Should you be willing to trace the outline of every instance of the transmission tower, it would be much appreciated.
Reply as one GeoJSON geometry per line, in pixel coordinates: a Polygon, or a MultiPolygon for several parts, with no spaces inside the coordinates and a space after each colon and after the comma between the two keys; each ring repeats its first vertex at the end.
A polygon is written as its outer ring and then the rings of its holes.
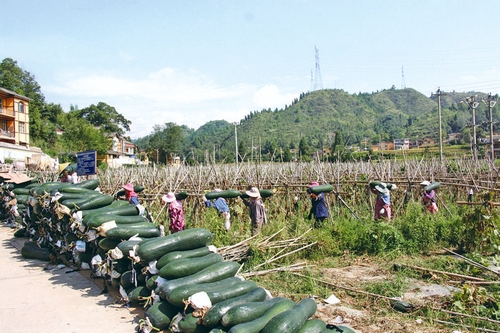
{"type": "Polygon", "coordinates": [[[315,45],[315,73],[314,82],[313,91],[323,89],[321,74],[319,60],[319,50],[318,50],[315,45]]]}
{"type": "Polygon", "coordinates": [[[402,74],[401,85],[401,89],[406,89],[406,87],[404,75],[404,69],[402,65],[402,74]]]}

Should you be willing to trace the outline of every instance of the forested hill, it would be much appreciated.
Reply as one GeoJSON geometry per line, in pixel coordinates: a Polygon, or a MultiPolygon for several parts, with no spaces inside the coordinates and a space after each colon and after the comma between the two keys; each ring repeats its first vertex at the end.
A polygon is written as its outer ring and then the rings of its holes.
{"type": "MultiPolygon", "coordinates": [[[[380,141],[402,138],[418,139],[428,136],[438,139],[438,106],[436,97],[424,95],[411,88],[405,89],[390,89],[372,93],[350,94],[342,90],[328,89],[305,93],[283,109],[267,109],[251,112],[236,127],[240,154],[252,155],[251,146],[256,150],[259,146],[263,155],[279,148],[298,148],[301,139],[305,139],[309,147],[332,146],[336,132],[341,135],[345,146],[376,143],[380,141]]],[[[190,153],[199,158],[207,154],[216,154],[216,158],[227,156],[234,156],[235,144],[235,125],[223,120],[208,122],[195,131],[184,128],[185,138],[180,153],[186,155],[190,153]]],[[[483,93],[454,93],[441,96],[443,133],[470,131],[466,125],[471,123],[471,110],[461,101],[474,94],[479,101],[487,95],[483,93]]],[[[487,119],[487,110],[483,105],[479,105],[476,114],[478,123],[487,119]]]]}
{"type": "Polygon", "coordinates": [[[412,89],[390,90],[372,94],[356,94],[352,95],[342,90],[321,90],[301,95],[300,99],[283,110],[264,110],[260,112],[250,114],[241,124],[242,139],[255,138],[261,136],[265,140],[273,140],[279,145],[288,142],[297,145],[302,137],[306,137],[309,144],[315,146],[319,143],[328,144],[336,132],[342,133],[344,141],[353,144],[361,142],[365,138],[372,140],[383,140],[391,138],[398,138],[406,136],[407,126],[422,116],[430,113],[438,106],[434,101],[412,89]]]}

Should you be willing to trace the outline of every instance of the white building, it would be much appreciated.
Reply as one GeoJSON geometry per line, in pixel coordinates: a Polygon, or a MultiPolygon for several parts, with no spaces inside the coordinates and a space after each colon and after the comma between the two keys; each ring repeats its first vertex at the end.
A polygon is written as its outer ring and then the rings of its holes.
{"type": "Polygon", "coordinates": [[[394,150],[405,150],[410,148],[410,140],[407,138],[403,138],[405,139],[395,139],[394,142],[394,150]]]}

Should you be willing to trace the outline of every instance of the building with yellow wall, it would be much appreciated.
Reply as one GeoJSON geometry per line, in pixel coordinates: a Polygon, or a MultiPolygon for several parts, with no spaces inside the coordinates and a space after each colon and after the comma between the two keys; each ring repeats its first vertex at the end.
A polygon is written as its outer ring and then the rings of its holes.
{"type": "Polygon", "coordinates": [[[30,98],[16,93],[7,89],[0,87],[0,162],[4,162],[8,159],[18,162],[29,164],[33,163],[33,156],[40,156],[44,154],[39,147],[30,147],[29,116],[29,109],[30,98]]]}
{"type": "Polygon", "coordinates": [[[24,145],[29,147],[30,138],[29,135],[29,103],[30,99],[26,97],[6,89],[0,87],[0,141],[17,145],[24,145]]]}

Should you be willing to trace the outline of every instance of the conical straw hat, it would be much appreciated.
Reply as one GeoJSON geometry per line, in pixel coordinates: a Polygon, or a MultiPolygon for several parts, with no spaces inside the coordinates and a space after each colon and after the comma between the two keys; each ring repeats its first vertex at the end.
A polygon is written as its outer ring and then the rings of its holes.
{"type": "Polygon", "coordinates": [[[70,163],[61,163],[63,164],[59,164],[58,169],[60,174],[70,163]]]}

